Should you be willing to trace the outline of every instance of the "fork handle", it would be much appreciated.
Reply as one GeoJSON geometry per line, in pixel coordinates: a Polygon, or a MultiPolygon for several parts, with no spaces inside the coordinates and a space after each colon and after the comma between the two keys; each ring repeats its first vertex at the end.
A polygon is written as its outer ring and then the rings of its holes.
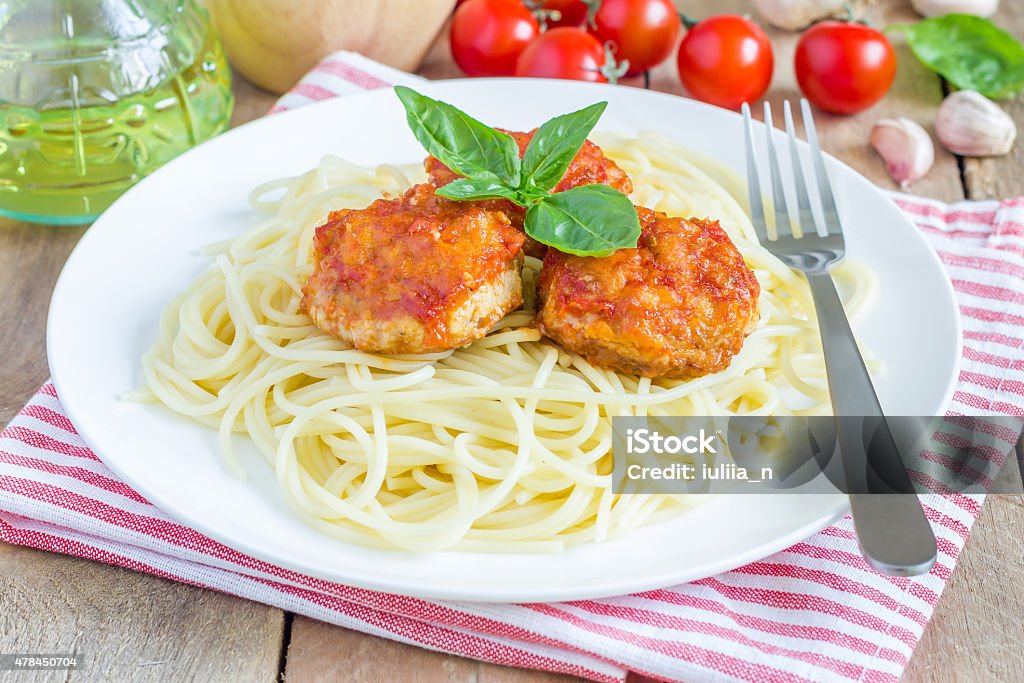
{"type": "Polygon", "coordinates": [[[818,318],[838,443],[848,489],[852,515],[863,555],[874,569],[884,574],[904,576],[927,573],[935,563],[937,551],[935,537],[915,494],[879,493],[880,490],[909,491],[913,489],[894,440],[884,420],[884,416],[832,277],[825,271],[806,275],[810,286],[818,318]],[[877,426],[877,431],[866,445],[864,436],[865,419],[877,426]]]}

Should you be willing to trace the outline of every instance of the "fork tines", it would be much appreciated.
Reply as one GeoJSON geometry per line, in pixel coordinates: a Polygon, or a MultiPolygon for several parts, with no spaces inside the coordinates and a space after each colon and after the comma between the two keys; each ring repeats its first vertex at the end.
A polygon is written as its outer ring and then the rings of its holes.
{"type": "Polygon", "coordinates": [[[770,232],[766,217],[760,172],[758,168],[754,128],[749,105],[744,102],[742,109],[744,119],[751,216],[756,233],[764,246],[780,247],[780,242],[789,242],[803,237],[827,240],[829,251],[838,251],[836,257],[841,258],[843,249],[841,224],[817,135],[809,103],[803,98],[800,103],[805,131],[814,170],[822,220],[817,220],[810,199],[811,194],[806,180],[790,101],[783,101],[785,126],[788,136],[788,152],[796,200],[796,209],[792,207],[785,189],[785,182],[775,139],[771,105],[764,102],[765,139],[767,145],[775,230],[770,232]]]}

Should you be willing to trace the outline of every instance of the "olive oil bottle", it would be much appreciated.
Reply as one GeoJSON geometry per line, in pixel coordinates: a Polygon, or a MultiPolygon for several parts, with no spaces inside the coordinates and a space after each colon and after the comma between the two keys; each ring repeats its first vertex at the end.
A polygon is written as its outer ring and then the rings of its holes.
{"type": "Polygon", "coordinates": [[[184,151],[228,128],[233,102],[230,86],[231,76],[218,41],[203,10],[191,0],[13,0],[0,13],[0,214],[23,220],[61,224],[89,223],[138,180],[184,151]]]}

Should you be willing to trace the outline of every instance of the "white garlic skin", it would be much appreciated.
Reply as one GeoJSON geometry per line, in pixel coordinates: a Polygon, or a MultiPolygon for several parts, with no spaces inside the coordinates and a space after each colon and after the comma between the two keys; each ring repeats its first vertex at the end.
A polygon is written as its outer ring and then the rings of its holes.
{"type": "Polygon", "coordinates": [[[934,163],[934,145],[927,131],[914,121],[903,117],[882,119],[876,123],[872,130],[870,140],[871,144],[884,160],[890,175],[904,189],[927,173],[934,163]]]}
{"type": "Polygon", "coordinates": [[[973,157],[1002,156],[1011,150],[1017,134],[1016,125],[1010,116],[989,99],[974,91],[965,90],[952,93],[941,104],[936,117],[936,133],[943,146],[951,152],[964,156],[973,157]]]}
{"type": "Polygon", "coordinates": [[[984,17],[992,17],[998,9],[999,0],[911,0],[911,4],[918,13],[926,17],[940,16],[945,14],[954,13],[969,14],[984,17]]]}
{"type": "Polygon", "coordinates": [[[759,14],[769,23],[779,28],[792,31],[799,30],[820,19],[840,13],[845,9],[848,0],[755,0],[754,4],[759,14]]]}

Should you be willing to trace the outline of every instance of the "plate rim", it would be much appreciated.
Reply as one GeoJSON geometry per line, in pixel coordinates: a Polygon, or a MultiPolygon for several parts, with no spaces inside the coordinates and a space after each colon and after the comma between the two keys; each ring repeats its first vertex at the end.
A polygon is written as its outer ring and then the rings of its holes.
{"type": "MultiPolygon", "coordinates": [[[[174,502],[152,487],[144,486],[136,490],[161,511],[173,519],[239,552],[313,577],[368,589],[432,599],[446,599],[470,602],[512,602],[566,600],[607,597],[683,583],[727,571],[777,552],[819,531],[845,515],[849,508],[845,496],[837,494],[833,503],[818,517],[800,527],[713,564],[704,564],[688,571],[665,571],[638,579],[616,578],[605,592],[584,586],[577,589],[560,586],[551,590],[542,585],[527,593],[512,593],[471,595],[451,589],[421,589],[411,592],[408,586],[396,585],[386,580],[340,579],[311,567],[297,568],[295,564],[221,533],[183,511],[174,502]]],[[[900,214],[942,277],[946,296],[953,305],[951,309],[956,335],[956,359],[939,406],[941,411],[947,407],[955,390],[962,362],[963,344],[962,320],[952,284],[937,254],[910,219],[899,208],[888,194],[850,166],[826,153],[828,163],[841,165],[860,184],[868,186],[871,192],[892,205],[900,214]]],[[[54,352],[57,341],[51,333],[53,320],[60,314],[60,306],[56,305],[68,286],[69,273],[78,256],[98,233],[93,225],[79,241],[68,257],[54,286],[47,316],[46,346],[49,369],[59,396],[63,380],[58,369],[60,354],[54,352]]],[[[715,111],[716,115],[730,114],[739,119],[738,113],[672,94],[617,85],[555,81],[551,79],[533,79],[538,81],[587,90],[607,88],[630,92],[633,97],[655,97],[715,111]]],[[[79,434],[105,465],[134,489],[137,485],[116,462],[110,462],[100,450],[93,448],[92,428],[75,418],[75,409],[62,401],[62,405],[79,434]]],[[[380,92],[375,90],[348,96],[328,99],[274,114],[274,118],[291,118],[308,109],[338,106],[340,101],[349,103],[380,92]]],[[[464,79],[434,80],[421,85],[425,91],[469,84],[520,82],[524,79],[497,78],[464,79]]],[[[135,185],[124,196],[160,181],[164,169],[198,152],[204,145],[198,145],[161,167],[135,185]]],[[[260,117],[229,130],[213,139],[218,139],[260,124],[266,117],[260,117]]],[[[401,558],[405,551],[389,551],[401,558]]],[[[95,223],[105,224],[103,215],[95,223]]],[[[332,538],[331,542],[346,543],[332,538]]]]}

